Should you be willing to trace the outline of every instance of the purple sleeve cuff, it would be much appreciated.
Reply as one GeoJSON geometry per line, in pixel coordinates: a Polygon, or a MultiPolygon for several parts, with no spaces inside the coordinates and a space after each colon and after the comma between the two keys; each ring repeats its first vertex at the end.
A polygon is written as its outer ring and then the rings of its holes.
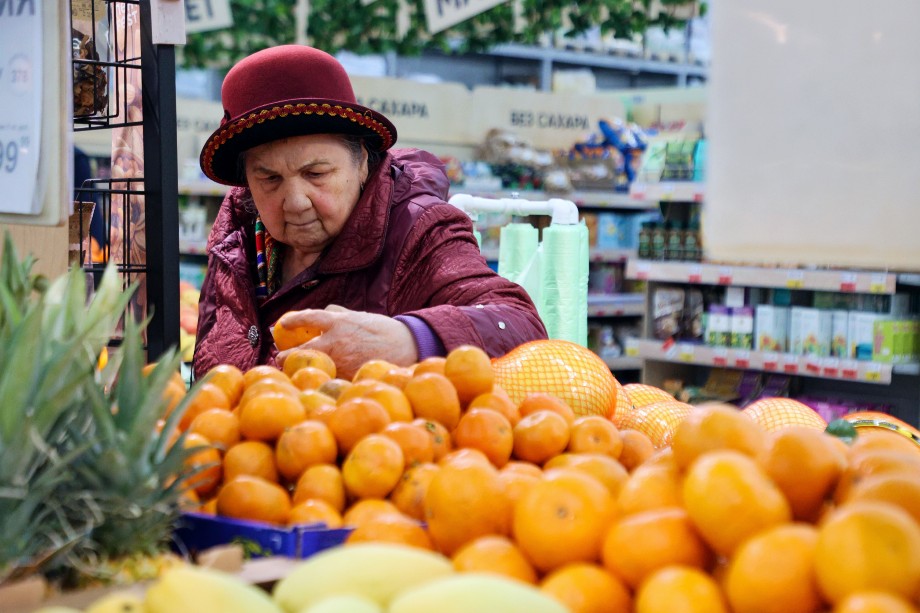
{"type": "Polygon", "coordinates": [[[420,318],[410,315],[400,315],[393,318],[405,324],[410,330],[414,337],[416,343],[418,356],[418,361],[431,357],[443,357],[447,355],[446,349],[441,341],[428,324],[420,318]]]}

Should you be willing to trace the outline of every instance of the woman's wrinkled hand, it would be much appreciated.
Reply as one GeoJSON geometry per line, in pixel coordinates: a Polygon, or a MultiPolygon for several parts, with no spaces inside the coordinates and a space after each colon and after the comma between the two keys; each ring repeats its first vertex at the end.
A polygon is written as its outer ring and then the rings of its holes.
{"type": "MultiPolygon", "coordinates": [[[[321,335],[298,347],[319,350],[329,355],[336,364],[339,378],[350,379],[365,362],[372,359],[384,359],[398,366],[409,366],[417,361],[417,350],[414,337],[408,326],[388,316],[360,311],[354,311],[335,305],[330,305],[323,310],[309,309],[286,313],[280,320],[283,327],[311,326],[322,330],[321,335]]],[[[276,362],[282,364],[289,353],[295,349],[279,352],[276,362]]]]}

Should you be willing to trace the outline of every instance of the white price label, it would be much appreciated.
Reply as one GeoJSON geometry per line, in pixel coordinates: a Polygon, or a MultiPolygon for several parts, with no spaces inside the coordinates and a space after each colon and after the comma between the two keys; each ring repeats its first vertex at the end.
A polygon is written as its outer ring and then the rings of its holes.
{"type": "Polygon", "coordinates": [[[870,293],[880,294],[887,293],[888,289],[888,276],[885,274],[873,274],[870,279],[870,287],[869,289],[870,293]]]}
{"type": "Polygon", "coordinates": [[[786,279],[786,287],[792,289],[799,289],[804,287],[804,271],[792,270],[787,272],[786,279]]]}
{"type": "Polygon", "coordinates": [[[679,359],[684,362],[692,363],[695,359],[695,348],[691,345],[681,345],[679,351],[679,359]]]}

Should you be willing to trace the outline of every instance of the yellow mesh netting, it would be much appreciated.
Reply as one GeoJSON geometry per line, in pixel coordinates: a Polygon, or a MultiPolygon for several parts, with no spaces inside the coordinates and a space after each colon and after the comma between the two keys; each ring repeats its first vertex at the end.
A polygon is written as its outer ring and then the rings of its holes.
{"type": "Polygon", "coordinates": [[[611,417],[615,414],[618,405],[617,382],[607,365],[595,354],[586,348],[572,342],[561,340],[540,340],[523,344],[502,357],[494,360],[495,382],[505,390],[515,404],[519,404],[529,393],[540,392],[552,394],[566,402],[577,415],[601,415],[611,417]]]}
{"type": "Polygon", "coordinates": [[[793,399],[776,397],[778,398],[764,398],[756,401],[743,409],[743,413],[770,432],[794,425],[812,427],[823,431],[827,425],[824,419],[810,407],[793,399]]]}
{"type": "Polygon", "coordinates": [[[620,429],[631,429],[639,431],[645,434],[649,437],[656,448],[661,448],[670,445],[673,434],[677,426],[690,412],[694,410],[692,406],[673,399],[659,402],[636,408],[621,418],[620,429]]]}
{"type": "Polygon", "coordinates": [[[675,400],[673,396],[667,392],[659,388],[650,385],[637,383],[624,385],[623,387],[632,403],[637,408],[642,407],[659,402],[675,400]]]}

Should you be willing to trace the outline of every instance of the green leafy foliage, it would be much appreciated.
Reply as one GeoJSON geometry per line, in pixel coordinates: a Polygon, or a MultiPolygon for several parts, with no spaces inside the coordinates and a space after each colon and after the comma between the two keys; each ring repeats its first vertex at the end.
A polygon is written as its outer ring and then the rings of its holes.
{"type": "MultiPolygon", "coordinates": [[[[696,0],[586,0],[576,3],[553,0],[520,0],[520,4],[506,2],[435,35],[428,34],[423,0],[378,0],[366,6],[355,0],[311,0],[307,34],[309,44],[333,53],[343,49],[359,54],[394,52],[403,55],[417,55],[426,50],[435,49],[447,52],[481,52],[501,43],[534,44],[545,34],[564,30],[566,35],[578,34],[598,25],[603,32],[626,38],[655,26],[669,28],[681,26],[688,14],[705,12],[705,4],[696,0]]],[[[226,69],[245,56],[267,47],[295,42],[297,38],[293,3],[289,0],[230,0],[234,24],[230,29],[191,34],[181,52],[185,66],[226,69]]]]}

